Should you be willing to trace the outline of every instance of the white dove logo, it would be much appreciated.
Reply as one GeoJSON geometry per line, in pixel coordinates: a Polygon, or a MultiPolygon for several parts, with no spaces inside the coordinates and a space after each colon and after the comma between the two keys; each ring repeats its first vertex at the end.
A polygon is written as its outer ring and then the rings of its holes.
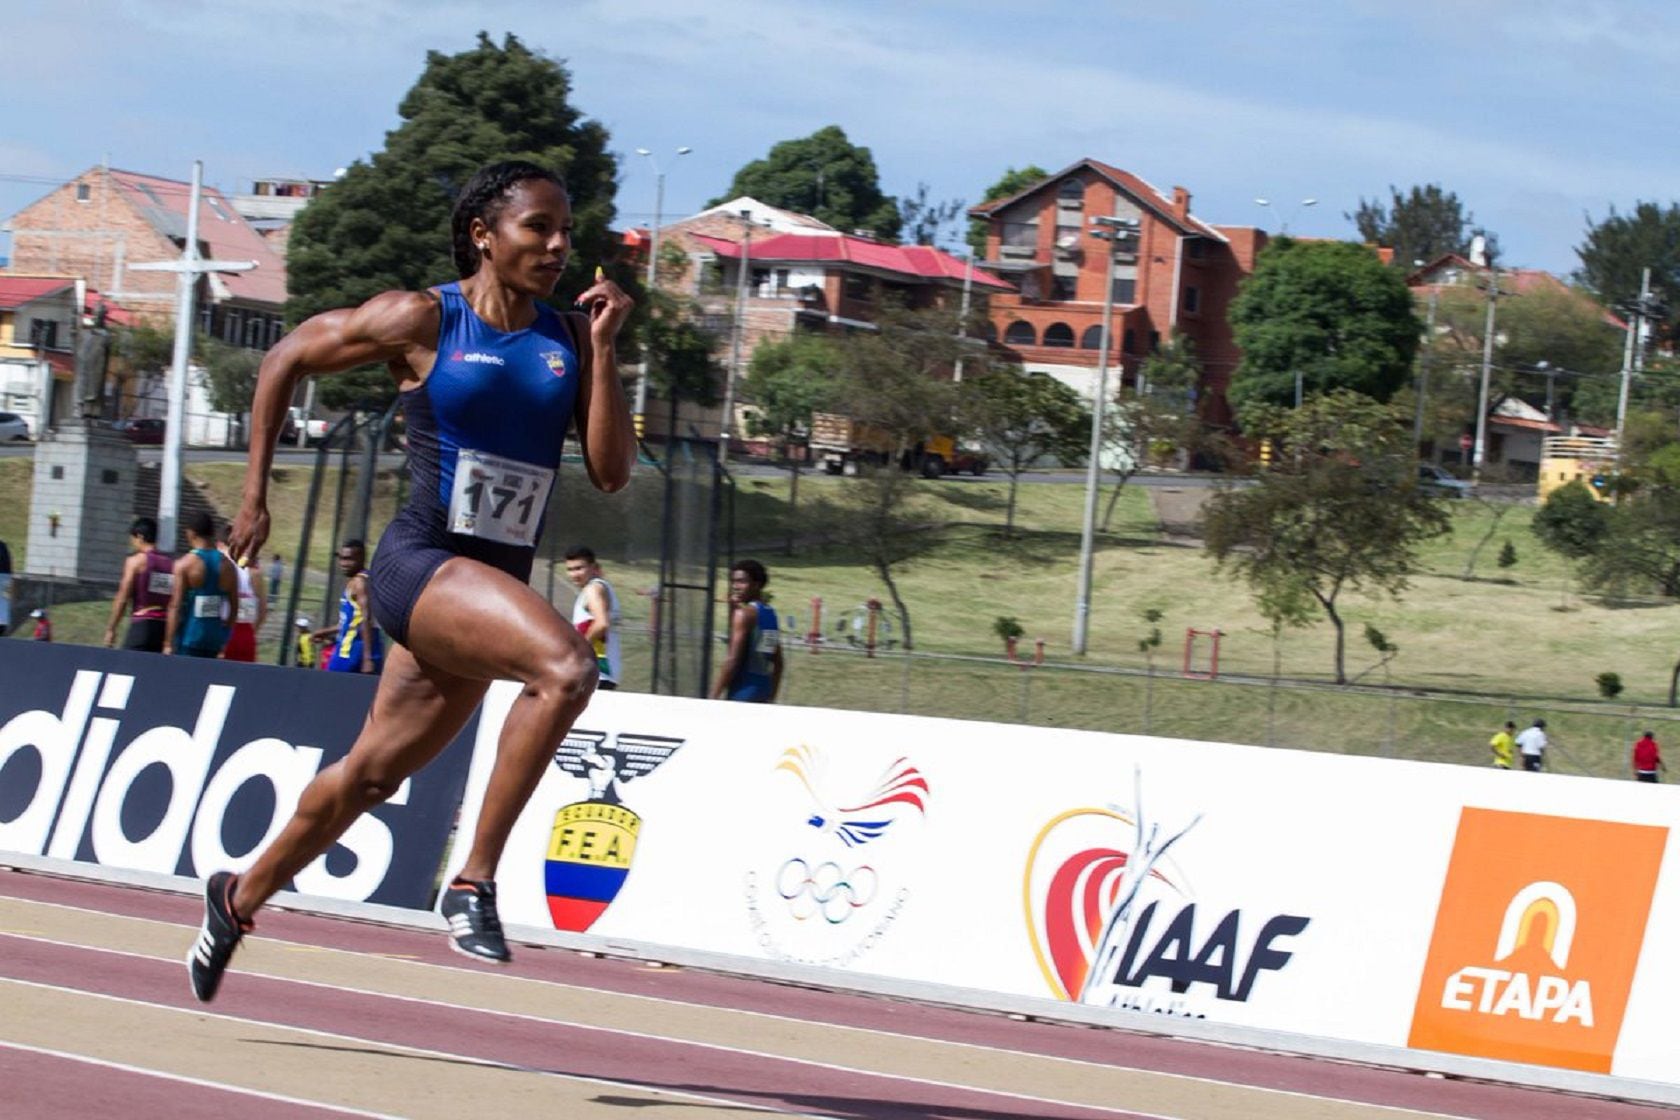
{"type": "Polygon", "coordinates": [[[847,848],[860,846],[883,835],[909,807],[925,816],[929,785],[919,770],[902,756],[886,768],[869,793],[851,805],[838,805],[818,789],[824,783],[824,759],[816,749],[803,745],[785,750],[775,768],[795,775],[815,802],[815,810],[806,823],[821,832],[834,834],[847,848]]]}

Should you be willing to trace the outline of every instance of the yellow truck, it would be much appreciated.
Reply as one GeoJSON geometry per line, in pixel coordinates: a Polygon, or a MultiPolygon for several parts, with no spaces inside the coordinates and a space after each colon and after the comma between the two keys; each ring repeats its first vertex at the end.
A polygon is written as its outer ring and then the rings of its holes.
{"type": "Polygon", "coordinates": [[[947,474],[966,472],[977,476],[984,475],[988,465],[987,456],[977,451],[960,447],[950,435],[929,434],[900,454],[898,441],[885,431],[837,413],[814,413],[809,444],[814,462],[820,462],[830,474],[856,475],[865,466],[885,466],[897,454],[900,469],[919,471],[925,478],[939,478],[947,474]]]}

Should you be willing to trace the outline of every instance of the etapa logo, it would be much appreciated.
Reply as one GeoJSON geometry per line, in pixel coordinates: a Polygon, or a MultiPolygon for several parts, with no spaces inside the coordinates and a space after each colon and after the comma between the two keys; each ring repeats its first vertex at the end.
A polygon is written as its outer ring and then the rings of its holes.
{"type": "Polygon", "coordinates": [[[567,734],[554,756],[555,765],[564,772],[588,781],[587,799],[564,806],[556,812],[545,860],[545,890],[550,916],[557,931],[586,932],[617,896],[629,875],[643,819],[623,803],[622,786],[653,771],[681,747],[684,739],[628,732],[615,735],[602,731],[575,729],[567,734]]]}
{"type": "MultiPolygon", "coordinates": [[[[165,874],[205,874],[217,868],[245,869],[284,826],[302,791],[323,763],[323,749],[264,734],[230,749],[221,743],[239,688],[224,684],[205,685],[192,726],[154,725],[136,729],[124,713],[137,693],[134,674],[77,670],[60,712],[40,709],[19,712],[0,727],[0,771],[8,773],[0,825],[0,849],[165,874]],[[227,848],[229,830],[251,836],[261,828],[260,838],[234,852],[227,848]],[[33,768],[39,774],[31,791],[14,780],[33,768]],[[266,805],[267,817],[248,815],[253,806],[266,805]],[[229,814],[237,797],[242,811],[229,814]]],[[[391,828],[376,815],[361,816],[337,842],[354,857],[353,868],[344,874],[341,860],[319,857],[295,876],[295,887],[306,893],[361,901],[375,895],[391,870],[395,845],[391,828]]],[[[389,801],[399,806],[408,804],[411,784],[406,780],[389,801]]],[[[152,700],[171,685],[152,680],[152,700]]]]}
{"type": "Polygon", "coordinates": [[[1470,808],[1462,812],[1411,1025],[1409,1046],[1609,1073],[1637,962],[1667,836],[1666,828],[1470,808]]]}
{"type": "Polygon", "coordinates": [[[1284,913],[1256,918],[1237,908],[1198,913],[1198,902],[1183,871],[1168,854],[1201,819],[1199,815],[1166,834],[1141,811],[1141,778],[1134,806],[1079,807],[1058,814],[1040,829],[1029,851],[1023,881],[1023,903],[1030,947],[1049,991],[1060,1000],[1188,1017],[1206,1018],[1218,1001],[1248,1002],[1264,973],[1282,971],[1295,955],[1290,939],[1306,931],[1311,918],[1284,913]]]}
{"type": "Polygon", "coordinates": [[[774,800],[783,801],[792,787],[805,791],[794,806],[766,821],[767,835],[757,849],[767,856],[746,874],[747,914],[760,947],[773,957],[807,963],[845,966],[873,948],[897,919],[908,900],[919,853],[919,826],[927,811],[931,787],[921,771],[903,756],[877,771],[858,770],[858,756],[848,751],[842,763],[833,764],[822,750],[802,744],[783,751],[772,771],[774,800]]]}

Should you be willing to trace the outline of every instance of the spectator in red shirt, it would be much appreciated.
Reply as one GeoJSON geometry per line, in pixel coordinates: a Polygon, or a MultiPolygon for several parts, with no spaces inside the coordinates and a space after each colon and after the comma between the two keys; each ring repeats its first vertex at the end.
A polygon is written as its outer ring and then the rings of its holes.
{"type": "Polygon", "coordinates": [[[1634,745],[1632,755],[1632,765],[1636,781],[1656,783],[1658,779],[1658,771],[1665,768],[1660,756],[1659,748],[1652,731],[1646,730],[1643,735],[1634,745]]]}

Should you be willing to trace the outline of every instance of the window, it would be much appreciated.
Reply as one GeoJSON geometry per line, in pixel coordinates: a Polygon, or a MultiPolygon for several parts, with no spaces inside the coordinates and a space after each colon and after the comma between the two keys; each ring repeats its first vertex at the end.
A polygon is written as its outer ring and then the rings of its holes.
{"type": "Polygon", "coordinates": [[[1074,347],[1075,337],[1072,328],[1065,323],[1058,322],[1052,324],[1046,328],[1043,337],[1043,343],[1044,347],[1070,348],[1074,347]]]}
{"type": "Polygon", "coordinates": [[[1034,329],[1028,322],[1018,320],[1011,323],[1006,329],[1004,338],[1005,344],[1021,346],[1030,346],[1036,344],[1036,334],[1034,329]]]}
{"type": "Polygon", "coordinates": [[[1003,222],[1001,229],[1001,246],[1004,256],[1031,256],[1036,252],[1038,241],[1038,226],[1035,222],[1003,222]]]}
{"type": "Polygon", "coordinates": [[[76,186],[75,195],[76,202],[89,202],[91,193],[89,185],[85,182],[78,182],[76,186]]]}
{"type": "Polygon", "coordinates": [[[1076,300],[1077,296],[1077,275],[1052,275],[1050,298],[1053,300],[1066,301],[1076,300]]]}
{"type": "Polygon", "coordinates": [[[1116,277],[1113,282],[1111,296],[1113,303],[1121,305],[1129,305],[1135,302],[1136,279],[1131,277],[1116,277]]]}
{"type": "Polygon", "coordinates": [[[1077,179],[1070,178],[1062,183],[1058,189],[1058,205],[1065,207],[1082,207],[1084,199],[1084,184],[1077,179]]]}
{"type": "Polygon", "coordinates": [[[243,316],[237,309],[227,312],[223,322],[223,329],[222,334],[223,340],[231,344],[238,344],[243,316]]]}
{"type": "Polygon", "coordinates": [[[281,320],[272,318],[269,322],[269,330],[268,341],[265,349],[270,348],[278,343],[283,333],[283,328],[281,320]]]}
{"type": "Polygon", "coordinates": [[[866,276],[847,273],[843,278],[843,294],[844,298],[860,302],[871,302],[874,297],[874,286],[872,280],[866,276]]]}
{"type": "Polygon", "coordinates": [[[1160,332],[1151,330],[1149,338],[1149,352],[1154,353],[1159,352],[1160,340],[1160,332]]]}
{"type": "Polygon", "coordinates": [[[1101,341],[1102,329],[1100,325],[1087,327],[1081,337],[1080,348],[1090,350],[1097,350],[1101,348],[1101,341]]]}
{"type": "Polygon", "coordinates": [[[59,323],[55,320],[43,320],[35,319],[30,322],[29,336],[32,348],[37,349],[59,349],[58,336],[59,323]]]}
{"type": "Polygon", "coordinates": [[[1184,290],[1182,300],[1182,309],[1188,314],[1196,314],[1199,310],[1199,288],[1195,286],[1187,286],[1184,290]]]}

